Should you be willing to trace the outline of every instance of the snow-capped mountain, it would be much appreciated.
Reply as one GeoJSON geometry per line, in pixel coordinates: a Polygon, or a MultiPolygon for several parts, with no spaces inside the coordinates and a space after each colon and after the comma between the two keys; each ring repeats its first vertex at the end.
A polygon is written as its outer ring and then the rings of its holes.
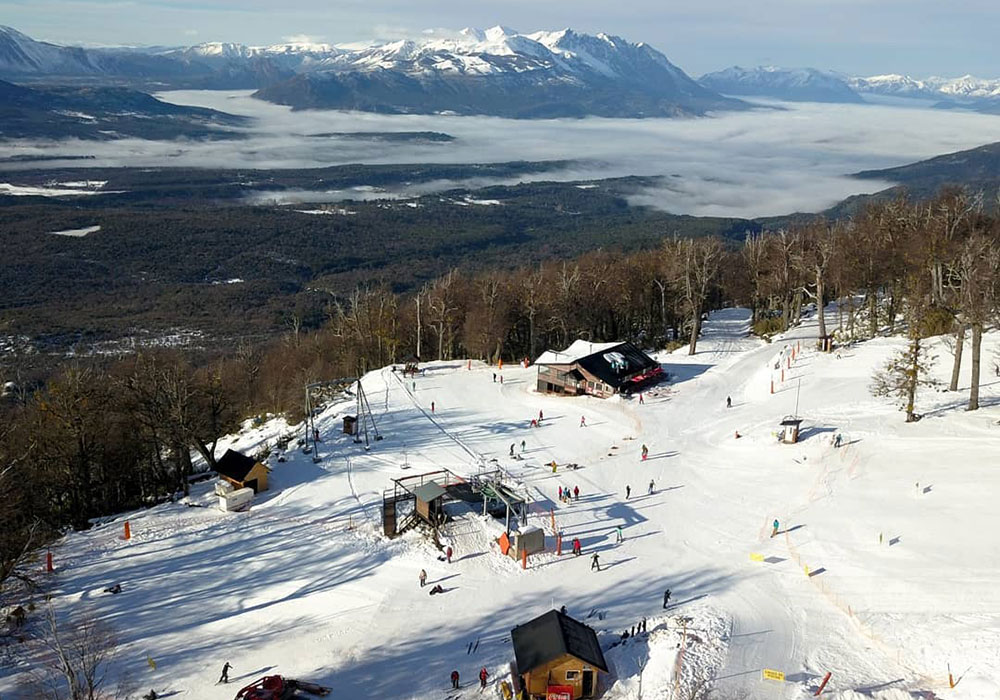
{"type": "Polygon", "coordinates": [[[865,77],[856,77],[848,79],[851,86],[859,92],[897,96],[935,99],[948,98],[973,99],[987,99],[1000,98],[1000,79],[982,79],[969,75],[953,78],[931,77],[924,79],[915,79],[907,75],[888,74],[865,77]]]}
{"type": "Polygon", "coordinates": [[[793,101],[836,102],[863,102],[862,98],[853,90],[844,77],[828,71],[822,71],[812,68],[797,68],[793,69],[765,66],[747,69],[739,66],[734,66],[720,71],[705,74],[698,79],[699,84],[724,94],[747,96],[761,96],[793,101]]]}
{"type": "Polygon", "coordinates": [[[653,47],[606,34],[588,35],[568,30],[523,34],[499,26],[484,30],[467,29],[450,38],[433,37],[374,44],[360,48],[294,43],[255,47],[232,43],[209,43],[191,47],[145,49],[85,49],[38,42],[10,28],[0,28],[0,79],[55,79],[63,77],[154,82],[178,87],[259,88],[258,97],[299,108],[330,108],[412,113],[446,112],[524,117],[542,117],[591,115],[628,117],[698,115],[710,110],[743,109],[746,105],[699,85],[653,47]]]}

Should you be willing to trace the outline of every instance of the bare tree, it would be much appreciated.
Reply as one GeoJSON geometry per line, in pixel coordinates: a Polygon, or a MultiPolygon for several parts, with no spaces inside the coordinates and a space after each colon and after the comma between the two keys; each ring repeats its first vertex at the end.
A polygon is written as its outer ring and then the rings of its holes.
{"type": "Polygon", "coordinates": [[[667,241],[665,250],[673,284],[689,315],[691,335],[689,347],[689,355],[695,354],[701,327],[701,318],[710,293],[717,280],[724,251],[721,241],[715,237],[707,237],[695,239],[675,237],[667,241]]]}
{"type": "Polygon", "coordinates": [[[118,688],[110,689],[109,674],[116,658],[118,649],[116,636],[109,626],[88,612],[72,616],[58,616],[50,602],[43,607],[43,619],[24,646],[23,652],[32,667],[25,685],[31,697],[47,700],[104,700],[127,697],[129,689],[119,684],[118,688]]]}

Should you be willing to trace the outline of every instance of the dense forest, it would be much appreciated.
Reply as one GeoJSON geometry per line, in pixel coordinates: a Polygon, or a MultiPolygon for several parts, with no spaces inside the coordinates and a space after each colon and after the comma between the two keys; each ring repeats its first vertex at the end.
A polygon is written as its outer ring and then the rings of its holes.
{"type": "MultiPolygon", "coordinates": [[[[934,335],[952,334],[957,347],[970,343],[973,378],[967,408],[978,409],[982,334],[996,320],[1000,285],[1000,219],[976,196],[950,189],[928,200],[876,202],[846,220],[812,219],[783,229],[746,232],[743,238],[662,236],[654,248],[630,252],[595,250],[567,259],[471,270],[454,268],[402,293],[387,280],[361,283],[347,294],[329,297],[320,321],[307,328],[304,317],[292,313],[279,337],[266,341],[239,340],[224,352],[196,353],[168,349],[68,360],[41,385],[26,380],[32,354],[12,351],[3,354],[4,376],[10,378],[0,410],[0,478],[6,496],[0,509],[0,577],[15,578],[32,550],[67,527],[85,528],[91,518],[165,499],[187,490],[195,458],[212,465],[214,441],[246,418],[281,413],[300,419],[303,384],[358,374],[416,353],[423,360],[465,358],[517,360],[578,339],[629,339],[654,350],[686,344],[694,354],[703,313],[723,305],[742,304],[752,308],[754,331],[765,338],[794,324],[814,305],[839,301],[833,328],[820,316],[820,332],[841,342],[887,334],[906,334],[908,348],[875,376],[873,392],[897,399],[908,420],[919,420],[915,390],[926,380],[925,340],[934,335]]],[[[957,352],[951,390],[956,390],[961,352],[957,352]]]]}

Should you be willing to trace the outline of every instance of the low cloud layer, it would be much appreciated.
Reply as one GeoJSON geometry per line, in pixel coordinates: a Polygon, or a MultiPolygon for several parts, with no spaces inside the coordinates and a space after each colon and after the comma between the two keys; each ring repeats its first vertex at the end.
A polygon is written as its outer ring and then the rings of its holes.
{"type": "MultiPolygon", "coordinates": [[[[174,103],[204,106],[257,117],[245,140],[220,142],[154,142],[135,140],[96,143],[73,141],[44,144],[2,144],[0,156],[34,153],[97,156],[87,165],[148,167],[167,166],[274,168],[319,167],[355,163],[478,163],[523,160],[574,160],[572,169],[527,176],[519,180],[580,180],[632,175],[663,176],[662,185],[636,195],[633,201],[676,213],[748,217],[820,210],[850,195],[882,189],[889,183],[853,180],[845,174],[864,169],[888,167],[1000,140],[1000,118],[988,115],[888,105],[769,104],[757,110],[698,119],[650,119],[510,120],[497,118],[423,115],[396,116],[330,111],[296,111],[255,100],[246,92],[175,91],[159,96],[174,103]],[[310,134],[357,131],[441,131],[457,137],[453,143],[392,142],[310,137],[310,134]]],[[[466,183],[442,182],[413,189],[412,195],[466,183]]],[[[316,193],[302,197],[320,202],[328,196],[316,193]]],[[[349,192],[329,196],[329,200],[350,196],[349,192]]]]}

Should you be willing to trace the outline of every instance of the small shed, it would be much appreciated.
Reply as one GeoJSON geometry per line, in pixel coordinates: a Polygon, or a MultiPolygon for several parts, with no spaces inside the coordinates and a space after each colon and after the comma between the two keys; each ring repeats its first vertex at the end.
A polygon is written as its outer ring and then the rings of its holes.
{"type": "Polygon", "coordinates": [[[223,456],[216,462],[215,469],[219,477],[232,484],[236,489],[251,488],[256,493],[267,490],[267,482],[268,472],[266,467],[261,462],[233,450],[227,450],[223,456]]]}
{"type": "Polygon", "coordinates": [[[824,336],[820,336],[817,344],[820,351],[828,353],[833,351],[834,343],[834,337],[831,333],[824,336]]]}
{"type": "Polygon", "coordinates": [[[347,435],[355,435],[357,431],[357,416],[353,415],[345,415],[343,418],[343,433],[347,435]]]}
{"type": "Polygon", "coordinates": [[[513,672],[515,684],[519,691],[522,687],[529,698],[543,700],[551,693],[569,700],[596,696],[598,689],[599,673],[609,671],[594,629],[555,610],[553,610],[511,630],[511,637],[515,658],[513,672]]]}
{"type": "Polygon", "coordinates": [[[780,441],[787,444],[795,444],[798,440],[802,420],[792,416],[786,416],[780,423],[782,430],[780,434],[780,441]]]}
{"type": "Polygon", "coordinates": [[[435,481],[430,481],[413,489],[412,492],[416,500],[416,513],[428,523],[437,524],[443,520],[443,501],[448,491],[435,481]]]}

